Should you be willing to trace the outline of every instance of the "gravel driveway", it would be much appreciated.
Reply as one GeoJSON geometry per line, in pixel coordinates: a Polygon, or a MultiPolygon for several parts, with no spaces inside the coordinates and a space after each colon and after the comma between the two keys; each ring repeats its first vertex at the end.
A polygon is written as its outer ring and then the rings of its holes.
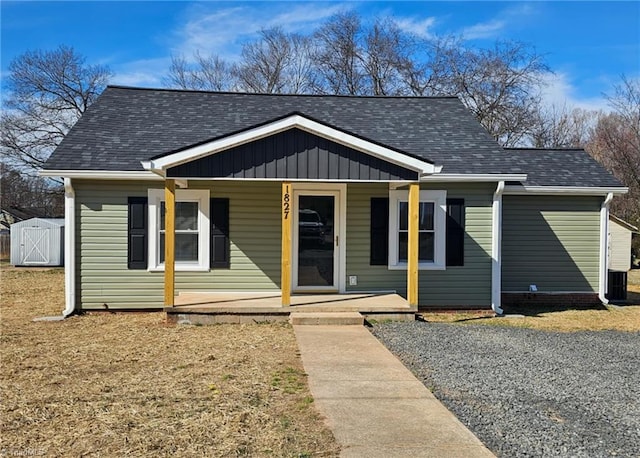
{"type": "Polygon", "coordinates": [[[614,456],[640,457],[640,333],[626,333],[610,331],[562,333],[503,327],[412,322],[376,324],[371,331],[413,371],[433,393],[499,457],[533,456],[594,457],[614,456]]]}

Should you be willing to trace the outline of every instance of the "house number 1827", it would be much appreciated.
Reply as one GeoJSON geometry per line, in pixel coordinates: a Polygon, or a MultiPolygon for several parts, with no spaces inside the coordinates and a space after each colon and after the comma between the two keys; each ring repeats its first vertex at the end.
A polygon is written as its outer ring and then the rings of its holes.
{"type": "Polygon", "coordinates": [[[283,207],[284,219],[288,219],[288,218],[290,211],[290,197],[289,186],[285,186],[285,191],[283,195],[283,207]]]}

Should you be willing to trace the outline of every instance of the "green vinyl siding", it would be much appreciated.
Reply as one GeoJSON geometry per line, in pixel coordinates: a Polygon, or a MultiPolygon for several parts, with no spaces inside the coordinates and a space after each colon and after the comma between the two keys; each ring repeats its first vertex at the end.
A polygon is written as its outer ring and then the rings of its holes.
{"type": "MultiPolygon", "coordinates": [[[[127,269],[127,199],[131,196],[147,197],[148,186],[160,188],[162,183],[144,182],[86,181],[73,181],[76,194],[76,227],[77,297],[83,309],[104,309],[104,303],[111,309],[124,308],[129,309],[163,307],[164,273],[127,269]]],[[[187,291],[260,291],[279,290],[280,274],[280,183],[262,182],[219,182],[207,183],[189,182],[190,189],[203,188],[210,189],[210,197],[226,197],[230,199],[231,269],[214,269],[208,272],[176,272],[176,292],[187,291]]]]}
{"type": "MultiPolygon", "coordinates": [[[[89,181],[73,180],[76,193],[77,298],[83,310],[104,309],[104,303],[111,309],[159,308],[163,305],[164,273],[127,269],[127,198],[133,196],[147,197],[148,187],[162,188],[162,182],[89,181]]],[[[176,292],[191,291],[279,291],[281,251],[280,202],[281,184],[276,182],[219,181],[213,182],[189,181],[189,189],[209,188],[211,197],[226,197],[230,199],[230,219],[231,265],[229,269],[214,269],[208,272],[176,272],[176,292]]],[[[422,189],[447,189],[447,198],[461,198],[465,200],[465,218],[466,222],[464,267],[449,267],[445,270],[420,270],[419,304],[425,307],[465,306],[470,307],[489,307],[491,286],[491,206],[494,184],[461,185],[453,184],[430,184],[422,189]]],[[[403,296],[406,292],[406,270],[390,270],[385,266],[370,266],[370,197],[388,197],[388,183],[350,183],[347,188],[346,249],[346,275],[358,275],[358,286],[348,286],[349,291],[369,291],[394,290],[403,296]]]]}
{"type": "MultiPolygon", "coordinates": [[[[419,303],[421,307],[489,307],[491,303],[491,249],[492,195],[495,185],[480,184],[476,185],[442,184],[421,185],[421,189],[447,189],[447,198],[461,198],[465,200],[465,251],[464,266],[449,267],[445,270],[419,270],[419,303]]],[[[347,251],[346,276],[356,275],[358,279],[358,286],[347,286],[349,291],[371,291],[394,290],[403,295],[406,295],[407,277],[406,270],[390,270],[385,266],[369,266],[370,232],[370,197],[388,197],[388,187],[387,183],[373,184],[349,184],[347,192],[347,251]]]]}
{"type": "Polygon", "coordinates": [[[506,292],[521,292],[528,291],[530,285],[535,284],[539,292],[594,292],[598,290],[600,234],[599,229],[600,221],[599,212],[602,199],[597,197],[527,196],[503,196],[502,290],[506,292]]]}

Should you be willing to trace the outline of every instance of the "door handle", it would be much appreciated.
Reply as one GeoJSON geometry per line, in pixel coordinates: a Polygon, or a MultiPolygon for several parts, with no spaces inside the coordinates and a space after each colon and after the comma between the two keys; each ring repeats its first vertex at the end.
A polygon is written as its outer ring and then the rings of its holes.
{"type": "Polygon", "coordinates": [[[335,240],[335,245],[338,246],[339,244],[339,237],[340,236],[336,235],[335,240]]]}

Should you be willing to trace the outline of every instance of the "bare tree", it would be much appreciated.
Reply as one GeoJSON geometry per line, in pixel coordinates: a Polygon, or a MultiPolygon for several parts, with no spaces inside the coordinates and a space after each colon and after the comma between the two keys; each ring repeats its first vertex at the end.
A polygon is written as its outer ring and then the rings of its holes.
{"type": "Polygon", "coordinates": [[[543,83],[543,74],[549,70],[541,56],[528,46],[522,43],[506,41],[498,41],[492,49],[469,49],[458,46],[441,49],[445,56],[438,56],[438,65],[448,68],[442,82],[437,82],[443,91],[459,97],[494,138],[506,146],[515,146],[525,137],[531,127],[535,124],[540,102],[540,88],[543,83]]]}
{"type": "Polygon", "coordinates": [[[2,162],[0,162],[0,208],[7,209],[15,208],[23,210],[37,210],[38,213],[45,216],[58,217],[64,214],[64,191],[61,185],[52,182],[42,177],[26,175],[2,162]]]}
{"type": "Polygon", "coordinates": [[[366,33],[364,44],[358,57],[361,61],[369,88],[369,92],[374,95],[397,95],[409,93],[402,74],[409,68],[413,67],[413,57],[415,45],[414,37],[401,31],[395,22],[389,19],[378,19],[366,33]]]}
{"type": "Polygon", "coordinates": [[[365,78],[365,70],[362,64],[360,43],[364,34],[359,16],[352,12],[338,14],[332,17],[317,30],[314,36],[319,45],[315,58],[318,70],[322,77],[320,91],[334,94],[363,95],[368,93],[365,78]]]}
{"type": "Polygon", "coordinates": [[[636,224],[640,224],[640,79],[633,80],[623,77],[621,83],[616,86],[613,94],[608,97],[609,104],[613,111],[600,117],[593,131],[591,140],[587,147],[588,151],[620,180],[630,190],[627,195],[614,199],[612,209],[617,215],[636,224]]]}
{"type": "Polygon", "coordinates": [[[298,94],[306,94],[315,92],[318,80],[318,74],[314,59],[315,51],[315,46],[312,37],[296,34],[289,35],[293,57],[293,62],[287,67],[287,92],[298,94]]]}
{"type": "Polygon", "coordinates": [[[296,34],[286,34],[280,27],[261,31],[259,40],[245,44],[242,49],[240,62],[233,67],[233,74],[237,79],[240,88],[249,92],[272,93],[308,93],[312,91],[315,84],[315,71],[313,62],[312,41],[309,37],[296,34]]]}
{"type": "Polygon", "coordinates": [[[423,40],[404,32],[390,19],[379,19],[370,27],[364,26],[355,12],[337,14],[324,23],[314,35],[319,43],[316,63],[322,78],[321,91],[338,94],[363,95],[389,95],[410,94],[423,96],[436,95],[457,95],[496,140],[507,146],[517,145],[525,139],[536,122],[540,104],[540,93],[544,74],[548,69],[541,56],[530,47],[522,43],[499,40],[492,49],[465,48],[461,40],[454,37],[448,37],[423,40]]]}
{"type": "Polygon", "coordinates": [[[412,55],[400,69],[402,79],[408,93],[415,96],[441,96],[452,95],[452,69],[448,62],[451,49],[462,47],[462,43],[458,38],[450,37],[438,37],[426,40],[415,37],[412,55]]]}
{"type": "Polygon", "coordinates": [[[179,57],[173,60],[169,80],[172,85],[182,88],[221,90],[231,87],[250,92],[279,93],[322,93],[352,95],[410,95],[430,96],[451,95],[458,96],[496,140],[507,146],[522,144],[549,127],[540,125],[540,95],[544,74],[549,70],[541,56],[529,46],[518,42],[500,41],[491,49],[467,48],[459,37],[445,37],[426,40],[405,32],[390,18],[381,18],[368,25],[354,12],[344,12],[331,17],[309,36],[285,33],[281,28],[263,30],[258,39],[244,44],[240,61],[231,66],[216,58],[196,60],[196,70],[179,57]]]}
{"type": "Polygon", "coordinates": [[[363,25],[359,16],[352,12],[335,15],[325,22],[314,35],[319,44],[316,56],[316,64],[322,79],[321,91],[336,94],[361,95],[395,95],[412,93],[405,80],[408,72],[415,72],[416,64],[414,54],[418,48],[416,37],[402,31],[391,18],[379,18],[370,26],[363,25]]]}
{"type": "Polygon", "coordinates": [[[232,71],[232,66],[227,62],[216,55],[208,56],[204,56],[197,52],[193,56],[193,62],[189,62],[182,56],[173,56],[168,75],[164,79],[165,85],[180,89],[186,89],[216,91],[225,91],[234,89],[236,85],[232,71]]]}
{"type": "Polygon", "coordinates": [[[9,76],[7,80],[7,97],[4,103],[5,107],[0,123],[2,138],[0,145],[4,160],[19,167],[34,171],[42,166],[50,154],[67,132],[99,95],[109,80],[111,73],[107,67],[99,65],[87,65],[83,56],[77,54],[72,47],[61,46],[54,51],[28,51],[12,61],[9,66],[9,76]]]}
{"type": "Polygon", "coordinates": [[[528,136],[529,142],[533,147],[544,148],[583,147],[590,139],[591,131],[595,125],[601,113],[593,111],[576,108],[569,110],[566,106],[558,107],[555,105],[547,108],[541,107],[535,123],[530,129],[528,136]]]}

